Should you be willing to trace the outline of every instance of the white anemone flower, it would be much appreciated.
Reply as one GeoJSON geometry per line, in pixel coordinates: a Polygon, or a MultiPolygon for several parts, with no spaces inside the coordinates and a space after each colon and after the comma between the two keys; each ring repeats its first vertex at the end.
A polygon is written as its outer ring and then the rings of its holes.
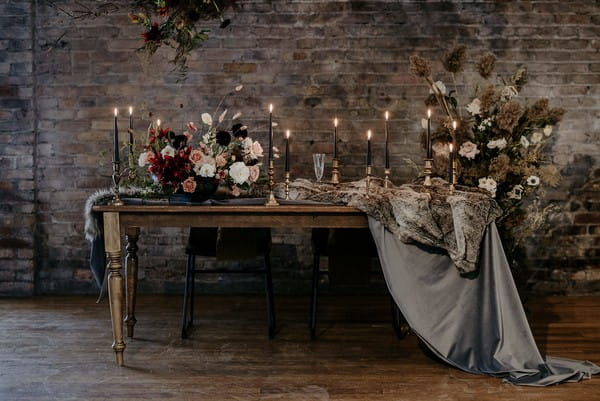
{"type": "Polygon", "coordinates": [[[528,177],[526,181],[528,186],[538,186],[540,183],[540,179],[538,176],[532,175],[528,177]]]}

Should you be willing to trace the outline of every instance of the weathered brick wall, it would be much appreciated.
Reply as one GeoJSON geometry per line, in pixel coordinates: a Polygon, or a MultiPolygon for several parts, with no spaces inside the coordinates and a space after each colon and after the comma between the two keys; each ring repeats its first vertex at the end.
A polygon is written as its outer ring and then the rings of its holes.
{"type": "MultiPolygon", "coordinates": [[[[395,183],[410,181],[415,173],[409,160],[421,164],[420,124],[426,87],[408,72],[408,56],[416,52],[436,61],[453,43],[466,43],[472,56],[491,49],[499,58],[497,71],[506,75],[523,64],[529,68],[530,83],[521,95],[529,98],[550,97],[553,104],[569,110],[556,133],[553,160],[559,164],[565,177],[559,188],[546,194],[544,200],[556,202],[563,210],[529,253],[537,268],[535,290],[547,293],[591,293],[600,291],[600,213],[598,206],[600,107],[599,5],[592,1],[502,2],[330,1],[296,1],[240,0],[242,10],[232,16],[232,25],[223,31],[216,28],[203,49],[192,56],[187,82],[178,84],[165,61],[173,54],[162,50],[147,64],[132,51],[141,44],[137,27],[129,24],[125,7],[108,17],[73,22],[55,9],[46,7],[43,1],[33,2],[35,21],[26,2],[11,2],[3,6],[20,16],[22,24],[7,21],[2,27],[2,37],[8,48],[0,61],[7,83],[1,106],[9,121],[2,121],[2,144],[20,142],[18,152],[2,147],[2,239],[17,238],[25,242],[3,242],[0,270],[0,291],[6,293],[13,289],[29,291],[14,284],[31,286],[33,276],[15,272],[14,256],[31,273],[33,231],[21,232],[23,218],[34,218],[32,176],[37,175],[38,219],[36,248],[40,255],[35,286],[41,292],[90,292],[93,288],[87,266],[87,245],[83,238],[82,204],[95,188],[109,185],[112,107],[133,105],[139,118],[151,111],[177,129],[183,119],[199,119],[201,112],[214,110],[221,97],[240,83],[246,88],[225,103],[230,110],[242,111],[253,136],[265,141],[266,105],[273,103],[279,128],[293,130],[292,176],[312,177],[311,152],[331,152],[331,120],[336,115],[342,120],[340,152],[343,178],[354,179],[363,173],[365,129],[375,128],[375,164],[381,167],[383,156],[382,114],[387,109],[392,113],[392,164],[395,183]],[[27,68],[32,69],[31,32],[35,32],[35,86],[27,68]],[[30,100],[34,90],[38,110],[35,114],[30,100]],[[32,131],[36,124],[38,138],[35,150],[32,131]],[[36,169],[18,164],[35,160],[36,169]],[[26,196],[27,202],[7,201],[26,196]]],[[[171,291],[181,289],[184,258],[181,250],[186,237],[181,230],[144,230],[140,246],[142,288],[148,291],[171,291]]],[[[299,229],[290,234],[276,233],[276,280],[280,288],[290,288],[307,277],[310,260],[307,233],[299,229]]],[[[237,282],[236,289],[260,288],[257,280],[237,282]]],[[[59,5],[74,8],[74,1],[62,0],[59,5]]],[[[136,129],[143,130],[145,121],[137,120],[136,129]]],[[[214,288],[227,278],[214,278],[214,288]]]]}
{"type": "Polygon", "coordinates": [[[35,205],[34,200],[35,118],[33,95],[34,79],[32,73],[32,10],[30,1],[12,1],[0,3],[0,176],[0,295],[31,295],[34,290],[34,269],[35,205]]]}

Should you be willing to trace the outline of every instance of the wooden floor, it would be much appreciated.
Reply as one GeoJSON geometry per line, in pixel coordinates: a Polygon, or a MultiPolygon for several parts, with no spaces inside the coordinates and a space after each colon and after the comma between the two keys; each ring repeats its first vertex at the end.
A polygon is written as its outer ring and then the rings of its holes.
{"type": "MultiPolygon", "coordinates": [[[[96,305],[91,297],[40,297],[28,299],[0,299],[0,401],[24,400],[299,400],[561,400],[600,401],[600,377],[578,383],[542,388],[516,387],[493,378],[469,374],[433,361],[423,354],[414,335],[400,341],[396,339],[390,326],[388,298],[384,297],[322,297],[319,338],[309,342],[306,323],[308,298],[277,298],[279,332],[275,340],[267,340],[264,303],[261,297],[198,297],[197,326],[188,340],[179,339],[180,297],[151,296],[139,298],[135,339],[127,343],[124,368],[115,366],[108,305],[96,305]]],[[[528,305],[534,334],[541,349],[551,355],[590,360],[600,363],[600,297],[556,297],[531,300],[528,305]]]]}

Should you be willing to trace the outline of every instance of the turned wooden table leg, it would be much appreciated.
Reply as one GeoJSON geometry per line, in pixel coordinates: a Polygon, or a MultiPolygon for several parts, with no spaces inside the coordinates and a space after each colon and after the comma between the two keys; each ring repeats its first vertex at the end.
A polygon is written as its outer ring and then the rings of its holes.
{"type": "Polygon", "coordinates": [[[112,347],[116,355],[116,361],[119,366],[123,366],[124,360],[123,356],[125,347],[123,337],[123,278],[121,272],[122,263],[121,260],[121,245],[119,219],[119,214],[114,212],[106,212],[104,215],[104,226],[105,248],[107,254],[109,275],[108,276],[108,290],[114,341],[112,347]]]}
{"type": "Polygon", "coordinates": [[[138,261],[137,252],[138,248],[137,243],[140,231],[139,227],[128,227],[126,230],[126,238],[127,242],[126,249],[126,306],[127,314],[125,320],[127,331],[127,337],[133,337],[134,333],[134,327],[137,321],[135,315],[136,294],[138,274],[138,261]]]}

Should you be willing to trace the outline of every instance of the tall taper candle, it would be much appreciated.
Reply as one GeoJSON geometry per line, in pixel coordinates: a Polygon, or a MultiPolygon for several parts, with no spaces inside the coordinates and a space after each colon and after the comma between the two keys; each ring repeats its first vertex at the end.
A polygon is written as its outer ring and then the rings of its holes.
{"type": "Polygon", "coordinates": [[[389,169],[390,165],[389,160],[389,140],[388,127],[389,113],[387,110],[385,113],[385,123],[384,127],[385,131],[385,169],[389,169]]]}
{"type": "Polygon", "coordinates": [[[116,107],[114,110],[114,151],[113,162],[118,163],[119,161],[119,149],[118,126],[117,121],[118,111],[116,107]]]}
{"type": "Polygon", "coordinates": [[[273,160],[273,135],[272,116],[273,106],[271,103],[269,106],[269,154],[268,152],[269,157],[269,161],[273,160]]]}
{"type": "Polygon", "coordinates": [[[337,133],[338,119],[336,118],[334,118],[334,135],[333,140],[334,144],[333,149],[333,159],[337,159],[337,133]]]}
{"type": "Polygon", "coordinates": [[[367,166],[373,165],[372,164],[371,145],[371,137],[372,135],[371,130],[368,130],[367,133],[367,166]]]}
{"type": "Polygon", "coordinates": [[[427,125],[426,146],[426,158],[431,160],[432,156],[431,133],[431,109],[427,109],[427,125]]]}
{"type": "Polygon", "coordinates": [[[285,150],[285,171],[286,173],[290,171],[289,164],[289,146],[290,130],[288,130],[286,131],[285,150]]]}
{"type": "Polygon", "coordinates": [[[132,117],[133,109],[131,105],[129,108],[129,157],[131,158],[133,154],[133,128],[132,117]]]}

